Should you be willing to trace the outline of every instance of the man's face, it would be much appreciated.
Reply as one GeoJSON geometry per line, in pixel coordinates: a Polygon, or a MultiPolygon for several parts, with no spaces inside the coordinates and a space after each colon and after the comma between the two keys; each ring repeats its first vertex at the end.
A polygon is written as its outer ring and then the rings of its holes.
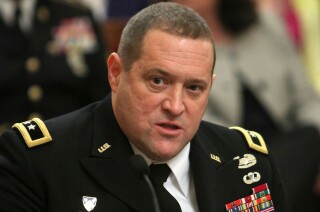
{"type": "Polygon", "coordinates": [[[210,42],[204,40],[185,38],[169,34],[159,30],[150,30],[146,35],[143,41],[142,53],[140,59],[134,62],[131,68],[128,72],[124,71],[119,56],[114,53],[108,58],[109,80],[112,90],[112,96],[113,108],[117,120],[121,128],[133,144],[150,158],[157,161],[166,161],[172,158],[179,153],[192,138],[195,134],[198,128],[206,107],[212,83],[215,78],[212,74],[213,58],[213,50],[210,42]]]}

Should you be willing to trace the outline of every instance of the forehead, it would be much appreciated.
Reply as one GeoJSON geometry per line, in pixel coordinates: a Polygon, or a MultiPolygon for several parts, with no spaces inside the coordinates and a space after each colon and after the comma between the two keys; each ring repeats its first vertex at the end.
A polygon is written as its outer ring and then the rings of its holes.
{"type": "Polygon", "coordinates": [[[174,35],[157,29],[153,29],[146,33],[142,43],[142,57],[149,57],[150,59],[154,59],[165,60],[181,64],[187,66],[202,66],[202,68],[209,68],[211,72],[213,64],[213,56],[214,52],[213,49],[213,45],[210,41],[203,39],[196,39],[174,35]]]}

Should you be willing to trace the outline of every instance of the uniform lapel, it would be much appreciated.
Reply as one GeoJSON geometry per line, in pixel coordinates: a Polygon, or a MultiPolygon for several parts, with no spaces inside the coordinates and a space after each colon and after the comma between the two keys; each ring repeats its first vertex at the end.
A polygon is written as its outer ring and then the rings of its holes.
{"type": "Polygon", "coordinates": [[[152,211],[152,204],[149,191],[144,181],[141,180],[134,176],[129,163],[129,158],[134,154],[127,139],[118,126],[112,111],[110,95],[102,104],[98,105],[94,113],[94,122],[93,127],[94,129],[91,156],[80,161],[80,163],[89,176],[105,191],[137,211],[152,211]]]}
{"type": "MultiPolygon", "coordinates": [[[[211,145],[209,147],[208,143],[213,144],[205,140],[201,140],[197,137],[191,142],[190,159],[190,163],[193,175],[194,182],[198,205],[200,211],[225,211],[225,205],[229,200],[232,196],[232,191],[236,182],[239,177],[236,171],[238,164],[238,160],[226,160],[221,153],[215,147],[211,145]]],[[[219,142],[218,138],[211,138],[215,139],[219,142]]]]}

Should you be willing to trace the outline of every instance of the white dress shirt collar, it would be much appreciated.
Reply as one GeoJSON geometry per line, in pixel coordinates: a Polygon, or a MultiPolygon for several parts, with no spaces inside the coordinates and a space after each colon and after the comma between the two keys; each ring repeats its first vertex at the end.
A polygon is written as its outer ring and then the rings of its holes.
{"type": "MultiPolygon", "coordinates": [[[[189,159],[190,143],[188,143],[183,149],[180,153],[170,160],[166,162],[172,171],[172,173],[178,183],[179,189],[181,190],[185,197],[187,197],[189,192],[190,180],[190,168],[189,159]]],[[[152,163],[159,163],[155,161],[153,161],[138,149],[130,142],[131,145],[135,154],[140,154],[146,161],[149,166],[152,163]]],[[[170,178],[171,174],[169,177],[170,178]]]]}

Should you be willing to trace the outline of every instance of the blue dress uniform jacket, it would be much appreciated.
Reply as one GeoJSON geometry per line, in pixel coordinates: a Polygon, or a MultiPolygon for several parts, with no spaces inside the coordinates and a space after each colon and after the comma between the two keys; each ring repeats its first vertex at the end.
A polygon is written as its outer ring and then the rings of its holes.
{"type": "Polygon", "coordinates": [[[35,6],[30,32],[23,32],[17,28],[8,26],[0,16],[0,135],[3,128],[9,128],[13,123],[23,121],[35,116],[47,119],[78,109],[92,102],[97,101],[107,94],[110,90],[107,80],[107,71],[105,63],[104,52],[98,29],[88,9],[60,0],[38,0],[35,6]]]}
{"type": "MultiPolygon", "coordinates": [[[[87,199],[95,199],[93,212],[149,212],[153,211],[151,196],[146,183],[135,176],[129,165],[129,158],[133,155],[133,151],[127,139],[116,122],[111,105],[110,94],[102,101],[87,106],[77,111],[46,121],[45,126],[53,140],[29,149],[20,133],[14,130],[5,131],[0,140],[0,211],[28,211],[32,212],[55,211],[75,211],[80,212],[91,211],[84,208],[87,199]]],[[[198,131],[191,142],[190,161],[195,187],[198,205],[201,212],[221,212],[226,211],[225,204],[238,199],[252,194],[252,188],[265,183],[268,184],[276,211],[285,211],[285,195],[274,164],[268,155],[250,148],[240,132],[206,122],[202,122],[198,131]],[[242,158],[245,154],[249,154],[256,158],[256,164],[241,170],[239,160],[234,158],[238,156],[242,158]],[[250,172],[258,172],[262,178],[258,181],[248,185],[244,181],[244,177],[250,172]]]]}

